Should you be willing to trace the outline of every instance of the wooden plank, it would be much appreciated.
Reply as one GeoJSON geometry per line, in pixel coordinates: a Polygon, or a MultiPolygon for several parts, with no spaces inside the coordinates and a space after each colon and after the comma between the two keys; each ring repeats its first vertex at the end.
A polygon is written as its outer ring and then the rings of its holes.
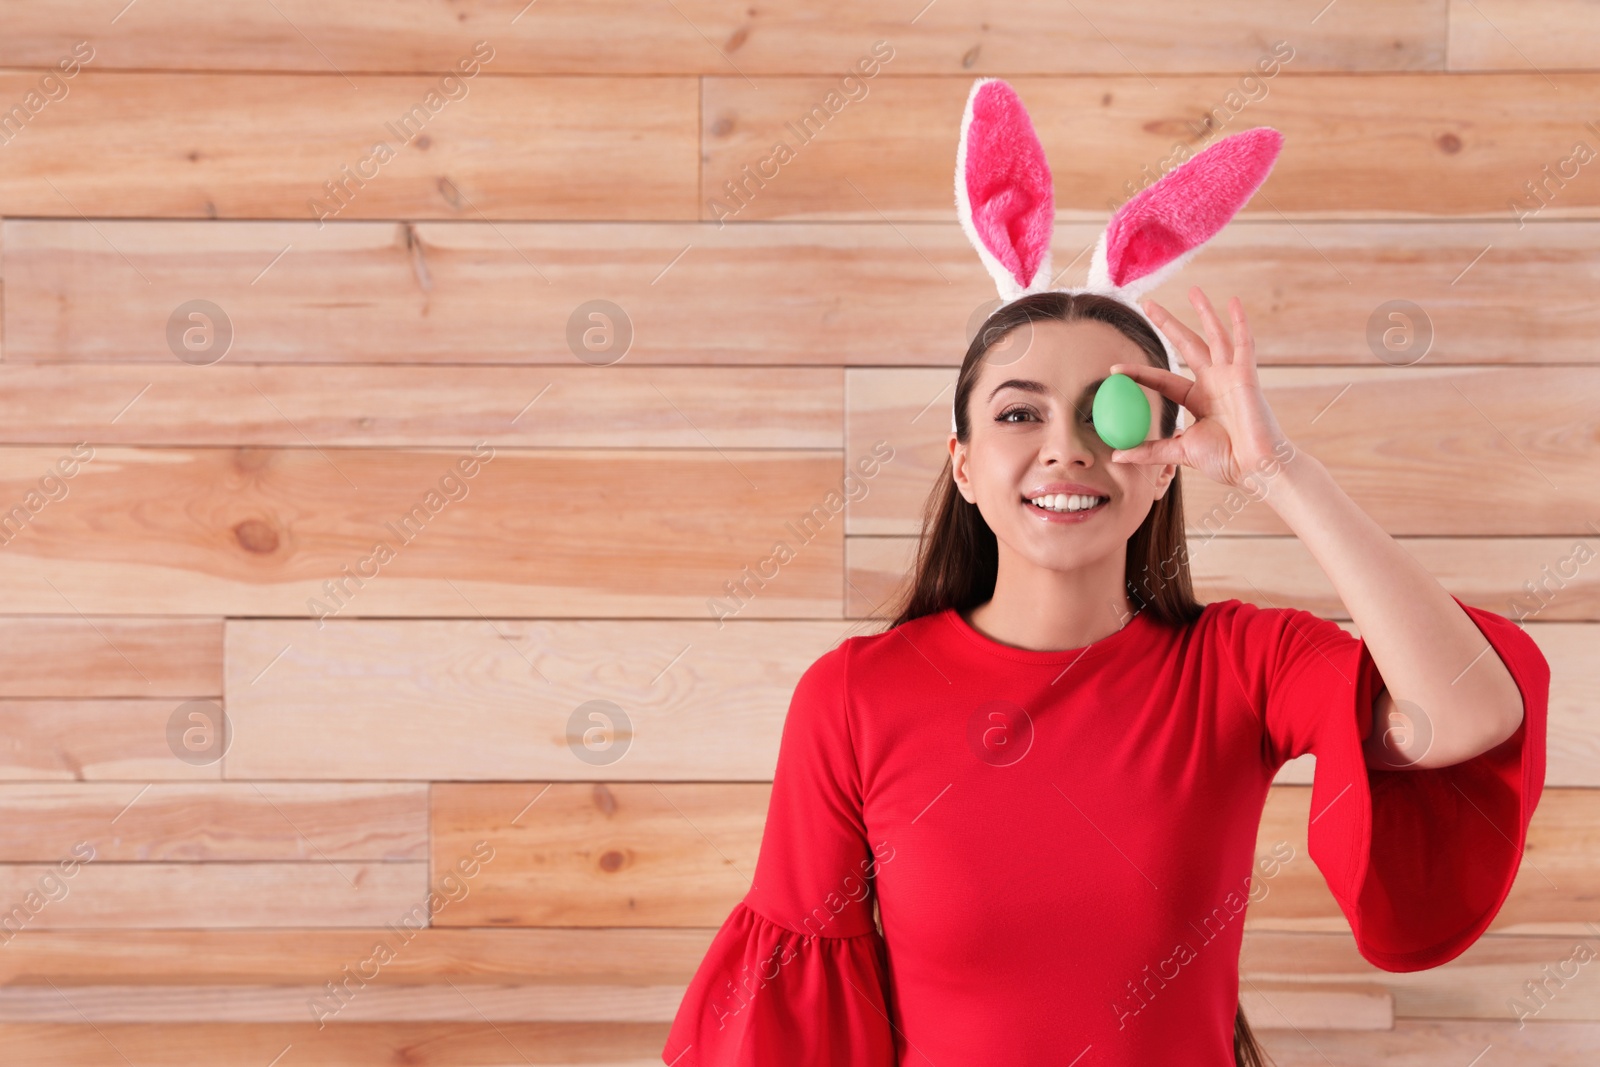
{"type": "MultiPolygon", "coordinates": [[[[451,979],[435,985],[398,985],[359,988],[344,1002],[329,994],[325,985],[81,986],[66,990],[42,984],[0,988],[0,1023],[144,1023],[300,1023],[310,1015],[337,1027],[374,1022],[554,1022],[561,1023],[639,1021],[671,1023],[685,992],[684,984],[654,987],[476,984],[464,990],[451,979]]],[[[1297,989],[1272,998],[1294,1018],[1311,1025],[1331,1012],[1344,1012],[1342,1018],[1360,1022],[1353,1014],[1357,995],[1341,989],[1307,996],[1297,989]]],[[[355,960],[371,958],[369,945],[355,960]]]]}
{"type": "Polygon", "coordinates": [[[26,700],[0,699],[0,734],[7,742],[0,746],[0,781],[54,781],[119,780],[144,784],[156,781],[216,781],[222,776],[221,761],[190,761],[176,757],[169,729],[187,701],[175,699],[137,700],[26,700]]]}
{"type": "MultiPolygon", "coordinates": [[[[382,4],[319,5],[309,0],[277,0],[278,14],[270,8],[241,10],[226,17],[200,0],[170,0],[107,31],[105,13],[84,0],[36,11],[24,5],[8,23],[8,38],[0,44],[0,66],[51,66],[82,37],[95,41],[94,68],[441,72],[453,66],[479,36],[493,43],[495,71],[546,74],[831,74],[854,63],[887,23],[846,0],[781,0],[752,11],[703,0],[676,0],[676,8],[628,0],[595,3],[544,0],[532,12],[479,0],[419,0],[382,4]]],[[[966,74],[1032,73],[1221,71],[1241,76],[1249,72],[1274,36],[1294,38],[1293,69],[1362,70],[1441,69],[1444,59],[1444,0],[1343,0],[1338,16],[1307,25],[1304,13],[1288,4],[1217,3],[1200,11],[1178,0],[1157,0],[1094,10],[1091,22],[1044,0],[1020,0],[997,10],[972,0],[945,0],[934,8],[892,25],[894,57],[887,68],[898,72],[966,74]]]]}
{"type": "MultiPolygon", "coordinates": [[[[101,617],[91,620],[81,615],[0,616],[0,698],[36,697],[203,697],[220,695],[222,686],[222,619],[216,618],[101,617]]],[[[58,608],[70,611],[71,605],[63,601],[58,608]]]]}
{"type": "Polygon", "coordinates": [[[681,368],[616,366],[598,374],[593,368],[412,367],[303,365],[283,366],[218,365],[201,369],[174,364],[0,365],[0,443],[71,445],[88,439],[100,444],[190,446],[467,447],[486,438],[498,447],[703,449],[708,443],[717,448],[839,449],[842,445],[843,379],[839,368],[681,368]]]}
{"type": "MultiPolygon", "coordinates": [[[[0,156],[0,215],[321,219],[378,218],[687,219],[697,217],[698,85],[694,78],[529,77],[479,73],[449,97],[439,90],[440,76],[103,72],[89,68],[72,78],[70,95],[32,115],[0,156]]],[[[24,99],[41,77],[35,72],[0,72],[0,102],[24,99]]]]}
{"type": "MultiPolygon", "coordinates": [[[[1235,220],[1173,279],[1153,290],[1153,297],[1197,330],[1201,324],[1186,295],[1191,285],[1200,285],[1220,307],[1229,295],[1239,295],[1251,323],[1262,365],[1339,363],[1370,367],[1419,359],[1427,365],[1470,363],[1594,363],[1593,343],[1578,331],[1600,323],[1586,284],[1590,262],[1600,268],[1600,227],[1586,221],[1537,217],[1520,226],[1506,219],[1433,221],[1410,219],[1384,222],[1235,220]],[[1382,347],[1383,330],[1394,324],[1385,308],[1398,299],[1414,303],[1416,350],[1395,354],[1382,347]]],[[[1088,234],[1056,227],[1059,264],[1077,263],[1056,281],[1057,285],[1081,285],[1099,228],[1088,234]]],[[[962,337],[976,333],[976,323],[962,337]]]]}
{"type": "MultiPolygon", "coordinates": [[[[508,1064],[583,1064],[587,1067],[659,1067],[668,1024],[442,1023],[353,1023],[316,1031],[313,1024],[105,1024],[98,1026],[45,1023],[0,1025],[0,1039],[27,1062],[49,1063],[54,1067],[89,1067],[117,1054],[144,1067],[186,1067],[200,1057],[211,1067],[259,1067],[293,1047],[296,1063],[314,1067],[384,1067],[401,1061],[417,1067],[504,1067],[508,1064]]],[[[1312,1040],[1292,1030],[1263,1030],[1263,1044],[1280,1067],[1352,1067],[1379,1062],[1405,1067],[1459,1067],[1492,1046],[1515,1062],[1539,1063],[1542,1067],[1589,1067],[1600,1036],[1600,1023],[1531,1023],[1521,1029],[1511,1022],[1418,1021],[1398,1023],[1393,1031],[1318,1032],[1312,1040]]]]}
{"type": "Polygon", "coordinates": [[[1600,786],[1600,706],[1592,696],[1600,689],[1600,659],[1594,655],[1597,635],[1593,626],[1551,624],[1529,626],[1528,631],[1536,640],[1549,662],[1560,665],[1560,682],[1553,684],[1550,707],[1551,720],[1547,740],[1546,784],[1600,786]]]}
{"type": "Polygon", "coordinates": [[[1245,934],[1240,961],[1241,975],[1264,988],[1285,988],[1300,983],[1331,987],[1380,985],[1392,995],[1395,1018],[1515,1019],[1524,1014],[1541,1021],[1600,1021],[1600,983],[1590,982],[1582,945],[1595,952],[1598,942],[1591,932],[1562,938],[1486,934],[1456,959],[1440,967],[1405,973],[1384,972],[1359,956],[1351,934],[1306,934],[1254,930],[1245,934]],[[1530,981],[1543,991],[1535,998],[1525,988],[1530,981]]]}
{"type": "MultiPolygon", "coordinates": [[[[444,780],[769,780],[775,764],[784,716],[799,675],[850,630],[839,622],[692,621],[466,619],[449,621],[331,620],[319,631],[313,621],[242,620],[229,623],[227,707],[237,731],[226,765],[228,778],[444,780]],[[611,737],[586,740],[591,710],[611,715],[611,737]]],[[[509,819],[534,796],[534,788],[505,816],[509,819]]]]}
{"type": "MultiPolygon", "coordinates": [[[[84,613],[152,612],[327,617],[343,615],[457,616],[502,615],[724,617],[839,617],[844,467],[837,452],[496,450],[485,442],[483,450],[161,449],[101,448],[75,470],[67,497],[42,507],[0,553],[0,587],[12,612],[57,611],[63,599],[84,613]]],[[[58,447],[0,449],[0,501],[22,502],[64,452],[58,447]]]]}
{"type": "MultiPolygon", "coordinates": [[[[1600,373],[1588,367],[1447,367],[1419,365],[1406,367],[1263,367],[1260,379],[1280,425],[1296,446],[1316,456],[1363,509],[1394,536],[1592,536],[1594,515],[1600,514],[1600,482],[1592,477],[1600,447],[1582,428],[1600,394],[1600,373]]],[[[948,460],[948,411],[957,372],[943,369],[858,368],[847,371],[846,451],[854,456],[870,442],[887,439],[896,454],[868,494],[847,509],[848,534],[915,534],[919,529],[924,501],[948,460]]],[[[1271,507],[1188,470],[1182,473],[1185,516],[1191,535],[1224,536],[1288,533],[1271,507]]]]}
{"type": "MultiPolygon", "coordinates": [[[[436,924],[523,925],[717,925],[748,888],[765,816],[767,791],[759,785],[641,783],[629,785],[550,784],[481,784],[436,785],[434,871],[444,871],[476,839],[516,842],[509,862],[488,864],[468,897],[436,924]]],[[[1586,923],[1600,921],[1594,902],[1600,892],[1600,790],[1547,788],[1531,827],[1525,857],[1512,892],[1491,928],[1509,933],[1587,935],[1586,923]]],[[[1258,835],[1258,851],[1264,855],[1292,851],[1248,916],[1249,929],[1313,932],[1343,932],[1349,927],[1306,848],[1311,789],[1304,786],[1273,786],[1258,835]]]]}
{"type": "MultiPolygon", "coordinates": [[[[192,220],[6,220],[0,227],[6,288],[5,359],[9,362],[134,362],[176,365],[166,328],[176,308],[197,297],[217,303],[233,330],[223,366],[241,362],[501,363],[574,365],[568,324],[587,301],[604,297],[622,308],[632,331],[625,364],[958,365],[978,315],[994,308],[995,290],[953,217],[937,223],[634,223],[336,222],[192,220]]],[[[1516,230],[1499,221],[1285,222],[1276,218],[1235,221],[1155,297],[1193,323],[1185,292],[1195,283],[1219,300],[1238,293],[1251,319],[1262,363],[1376,363],[1368,328],[1381,305],[1401,297],[1421,306],[1432,338],[1425,360],[1431,363],[1595,362],[1600,315],[1587,281],[1600,270],[1600,222],[1537,219],[1516,230]]],[[[1056,224],[1057,285],[1081,284],[1104,219],[1056,224]]],[[[18,376],[4,396],[33,379],[18,376]]],[[[128,400],[119,398],[99,428],[128,400]]],[[[136,406],[124,419],[145,419],[136,406]]]]}
{"type": "MultiPolygon", "coordinates": [[[[174,361],[166,326],[175,308],[194,298],[211,299],[236,326],[228,362],[575,363],[571,328],[586,302],[604,298],[620,307],[631,335],[627,363],[794,363],[894,361],[943,356],[969,314],[995,292],[957,226],[912,227],[918,250],[891,226],[723,226],[695,223],[375,223],[120,221],[85,222],[12,220],[4,222],[7,361],[174,361]],[[965,295],[953,301],[943,278],[928,271],[925,285],[906,286],[928,268],[921,255],[933,256],[945,278],[961,279],[965,295]],[[885,323],[894,324],[895,344],[885,344],[885,323]]],[[[603,363],[624,332],[585,345],[578,329],[579,350],[603,363]]]]}
{"type": "Polygon", "coordinates": [[[667,1023],[479,1023],[412,1023],[398,1022],[330,1024],[319,1030],[313,1022],[294,1024],[135,1024],[0,1023],[0,1042],[20,1061],[62,1067],[97,1067],[109,1063],[135,1063],[142,1067],[190,1067],[200,1061],[211,1067],[262,1067],[292,1049],[294,1067],[510,1067],[515,1064],[599,1067],[660,1067],[669,1027],[667,1023]]]}
{"type": "Polygon", "coordinates": [[[56,860],[65,842],[88,841],[98,862],[190,862],[296,860],[419,860],[428,857],[428,786],[405,783],[218,783],[24,784],[0,786],[0,816],[11,828],[0,844],[0,863],[50,862],[56,860]]]}
{"type": "MultiPolygon", "coordinates": [[[[1546,163],[1563,157],[1592,114],[1586,103],[1600,87],[1600,74],[1564,74],[1560,86],[1538,74],[1371,75],[1356,77],[1285,72],[1274,78],[1260,102],[1217,110],[1234,84],[1225,77],[1176,76],[1155,81],[1137,74],[1011,79],[1035,122],[1053,172],[1059,218],[1103,217],[1109,204],[1125,201],[1147,178],[1181,161],[1213,137],[1263,125],[1280,129],[1286,144],[1271,176],[1245,210],[1261,217],[1429,217],[1475,215],[1515,223],[1507,202],[1546,163]]],[[[823,106],[831,85],[823,79],[765,78],[759,90],[737,76],[704,79],[702,218],[777,219],[949,220],[955,144],[971,79],[909,76],[879,79],[869,96],[832,112],[823,106]],[[815,109],[817,116],[806,129],[798,124],[815,109]]],[[[1600,184],[1571,181],[1541,215],[1594,217],[1600,207],[1600,184]]]]}
{"type": "Polygon", "coordinates": [[[75,842],[63,842],[58,861],[48,864],[0,864],[0,899],[8,902],[6,931],[103,927],[156,928],[185,927],[312,927],[379,926],[412,916],[425,923],[429,910],[426,864],[418,862],[353,862],[145,863],[79,862],[68,875],[59,864],[70,856],[75,842]],[[53,885],[68,890],[57,898],[40,891],[41,879],[47,890],[53,885]]]}
{"type": "Polygon", "coordinates": [[[1495,1057],[1514,1063],[1536,1063],[1544,1067],[1585,1067],[1593,1062],[1594,1048],[1600,1044],[1600,1023],[1534,1022],[1520,1028],[1515,1022],[1470,1022],[1428,1020],[1399,1022],[1391,1032],[1320,1032],[1310,1038],[1291,1030],[1263,1030],[1261,1042],[1278,1067],[1358,1067],[1379,1062],[1396,1067],[1461,1067],[1493,1047],[1495,1057]]]}
{"type": "MultiPolygon", "coordinates": [[[[305,1018],[308,1001],[326,993],[316,985],[374,949],[371,930],[290,930],[268,932],[247,930],[129,930],[24,932],[13,937],[0,957],[0,1021],[30,1021],[295,1022],[305,1018]]],[[[425,1017],[479,1021],[474,1009],[497,1021],[670,1021],[684,988],[707,950],[716,928],[579,928],[421,928],[402,946],[389,936],[394,955],[338,1012],[335,1022],[418,1021],[425,1017]],[[469,1001],[450,985],[468,989],[469,1001]]],[[[1507,1019],[1515,1015],[1508,1003],[1530,981],[1548,981],[1537,1021],[1600,1021],[1600,988],[1573,974],[1574,938],[1489,934],[1444,967],[1409,973],[1384,972],[1359,957],[1350,934],[1311,934],[1252,930],[1244,936],[1240,966],[1247,1013],[1259,1029],[1281,1026],[1280,1010],[1299,1027],[1343,1029],[1376,1024],[1376,1000],[1392,1005],[1393,1019],[1507,1019]],[[1569,978],[1559,983],[1549,977],[1558,966],[1569,978]]]]}
{"type": "Polygon", "coordinates": [[[880,628],[888,623],[908,590],[915,567],[919,539],[914,536],[885,536],[851,535],[845,540],[845,615],[850,618],[877,621],[880,628]]]}
{"type": "Polygon", "coordinates": [[[1560,83],[1560,70],[1593,70],[1596,66],[1596,48],[1600,46],[1600,10],[1583,0],[1536,0],[1518,3],[1511,0],[1473,0],[1469,3],[1455,2],[1448,4],[1448,68],[1459,72],[1496,70],[1541,73],[1560,83]]]}
{"type": "MultiPolygon", "coordinates": [[[[68,988],[106,983],[212,986],[256,982],[278,985],[319,985],[373,951],[374,930],[357,928],[307,929],[287,928],[269,931],[245,929],[99,930],[25,930],[12,936],[0,956],[0,987],[53,983],[68,988]]],[[[688,928],[460,928],[424,927],[409,931],[402,947],[398,932],[387,935],[396,951],[371,980],[372,986],[441,984],[447,978],[462,985],[520,984],[568,985],[576,987],[686,985],[709,947],[716,927],[688,928]]]]}
{"type": "MultiPolygon", "coordinates": [[[[428,93],[430,80],[413,76],[112,73],[87,70],[76,76],[71,105],[39,111],[9,147],[0,174],[0,209],[10,215],[316,219],[324,182],[351,181],[351,194],[337,218],[718,218],[726,181],[746,180],[750,199],[736,218],[950,219],[951,146],[969,79],[912,77],[879,80],[872,95],[829,119],[821,134],[803,143],[784,127],[826,99],[829,81],[771,77],[759,93],[738,77],[705,80],[705,199],[695,197],[695,79],[535,78],[479,74],[470,97],[438,113],[412,143],[388,133],[386,125],[428,93]],[[794,141],[795,157],[759,188],[740,172],[768,157],[782,135],[794,141]],[[173,145],[164,118],[180,94],[197,109],[188,139],[173,145]],[[93,167],[88,143],[119,153],[116,169],[93,167]],[[558,113],[565,125],[528,130],[526,113],[558,113]],[[388,135],[394,157],[377,164],[370,145],[388,135]],[[589,160],[592,173],[574,181],[566,168],[570,158],[589,160]],[[328,93],[349,94],[349,107],[327,108],[328,93]],[[634,173],[651,173],[650,194],[640,194],[634,173]],[[375,176],[356,187],[343,165],[375,176]],[[249,113],[250,131],[230,117],[249,113]]],[[[1214,126],[1218,133],[1265,123],[1283,128],[1290,145],[1252,211],[1323,217],[1483,215],[1516,224],[1507,200],[1587,118],[1580,107],[1594,74],[1566,74],[1573,91],[1561,92],[1538,74],[1349,77],[1284,73],[1267,97],[1214,126]],[[1494,106],[1508,98],[1520,101],[1516,117],[1494,106]],[[1458,117],[1466,110],[1486,117],[1470,125],[1458,117]]],[[[1234,89],[1230,78],[1179,76],[1156,83],[1131,75],[1017,79],[1035,115],[1071,114],[1072,123],[1040,123],[1059,188],[1057,209],[1065,218],[1100,217],[1148,167],[1157,167],[1195,140],[1188,126],[1234,89]]],[[[1585,183],[1569,183],[1541,215],[1594,217],[1597,196],[1585,183]]],[[[26,95],[36,74],[0,74],[0,100],[26,95]]]]}
{"type": "MultiPolygon", "coordinates": [[[[257,1023],[300,1022],[310,1009],[338,1025],[373,1021],[550,1022],[614,1021],[618,1020],[671,1022],[685,991],[681,985],[645,990],[576,987],[472,986],[469,995],[442,983],[437,986],[399,986],[365,990],[342,1004],[316,986],[77,987],[68,992],[46,986],[0,988],[0,1022],[80,1022],[257,1023]]],[[[1317,987],[1304,984],[1276,987],[1257,982],[1240,993],[1248,1017],[1261,1020],[1260,1027],[1306,1030],[1387,1030],[1393,1026],[1392,999],[1381,987],[1317,987]]]]}
{"type": "Polygon", "coordinates": [[[1392,995],[1380,985],[1292,983],[1276,984],[1241,978],[1239,1004],[1255,1029],[1285,1029],[1299,1032],[1333,1030],[1387,1031],[1394,1027],[1394,1007],[1392,995]]]}
{"type": "MultiPolygon", "coordinates": [[[[1600,554],[1592,534],[1575,537],[1402,537],[1397,539],[1449,590],[1470,603],[1526,623],[1600,621],[1600,576],[1590,575],[1584,560],[1600,554]]],[[[1298,538],[1266,536],[1237,538],[1218,536],[1210,539],[1192,538],[1190,544],[1191,571],[1206,600],[1236,597],[1268,605],[1294,605],[1330,618],[1349,619],[1349,613],[1323,571],[1298,538]]],[[[1541,627],[1541,633],[1564,633],[1568,629],[1541,627]]],[[[1569,632],[1587,632],[1586,628],[1574,627],[1569,632]]]]}
{"type": "Polygon", "coordinates": [[[679,785],[636,783],[467,784],[440,782],[432,787],[432,871],[436,884],[480,838],[496,841],[496,856],[470,894],[435,920],[435,926],[676,926],[705,924],[708,898],[720,904],[738,900],[749,889],[770,791],[767,783],[679,785]]]}

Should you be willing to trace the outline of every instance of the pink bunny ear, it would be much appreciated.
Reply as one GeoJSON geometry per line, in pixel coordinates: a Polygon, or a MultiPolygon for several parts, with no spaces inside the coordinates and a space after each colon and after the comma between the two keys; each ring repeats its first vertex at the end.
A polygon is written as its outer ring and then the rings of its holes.
{"type": "Polygon", "coordinates": [[[1097,290],[1119,289],[1130,302],[1162,282],[1222,228],[1247,203],[1267,177],[1281,147],[1283,136],[1272,127],[1259,127],[1230,136],[1209,147],[1133,197],[1112,217],[1093,254],[1087,286],[1097,290]]]}
{"type": "Polygon", "coordinates": [[[1015,91],[1004,81],[986,77],[973,84],[963,116],[955,179],[957,214],[966,233],[1006,302],[1047,285],[1050,278],[1050,249],[1054,216],[1052,180],[1045,156],[1028,115],[1015,91]]]}

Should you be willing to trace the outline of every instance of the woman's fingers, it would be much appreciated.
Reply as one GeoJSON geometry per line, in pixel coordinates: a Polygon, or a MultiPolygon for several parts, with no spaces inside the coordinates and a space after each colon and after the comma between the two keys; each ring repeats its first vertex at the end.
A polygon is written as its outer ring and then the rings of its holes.
{"type": "Polygon", "coordinates": [[[1206,341],[1152,299],[1143,300],[1142,306],[1161,332],[1167,336],[1183,355],[1186,363],[1193,367],[1209,366],[1213,361],[1209,352],[1206,341]]]}
{"type": "Polygon", "coordinates": [[[1254,348],[1253,335],[1245,317],[1242,302],[1239,297],[1235,296],[1230,299],[1230,310],[1233,323],[1235,344],[1234,357],[1236,362],[1254,364],[1254,348]]]}
{"type": "Polygon", "coordinates": [[[1218,365],[1224,365],[1233,362],[1233,345],[1209,300],[1199,286],[1193,286],[1189,291],[1189,299],[1200,315],[1210,347],[1211,363],[1218,365]]]}
{"type": "Polygon", "coordinates": [[[1171,371],[1144,364],[1133,364],[1117,363],[1110,368],[1112,373],[1120,373],[1189,409],[1198,418],[1205,412],[1189,406],[1191,399],[1198,400],[1199,394],[1194,393],[1195,381],[1171,371]]]}
{"type": "Polygon", "coordinates": [[[1185,465],[1184,454],[1185,445],[1180,437],[1166,437],[1147,440],[1129,449],[1111,451],[1111,461],[1138,464],[1164,464],[1171,463],[1185,465]]]}

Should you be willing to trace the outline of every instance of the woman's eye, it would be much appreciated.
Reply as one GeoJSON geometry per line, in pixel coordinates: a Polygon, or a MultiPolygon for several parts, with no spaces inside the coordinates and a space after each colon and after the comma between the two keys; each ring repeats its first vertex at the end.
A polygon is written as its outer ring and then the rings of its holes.
{"type": "MultiPolygon", "coordinates": [[[[996,417],[996,421],[1007,422],[1015,422],[1010,416],[1017,415],[1028,415],[1031,419],[1032,415],[1031,410],[1025,406],[1020,406],[1005,410],[996,417]]],[[[1078,415],[1082,421],[1092,423],[1093,419],[1092,411],[1079,411],[1078,415]]]]}

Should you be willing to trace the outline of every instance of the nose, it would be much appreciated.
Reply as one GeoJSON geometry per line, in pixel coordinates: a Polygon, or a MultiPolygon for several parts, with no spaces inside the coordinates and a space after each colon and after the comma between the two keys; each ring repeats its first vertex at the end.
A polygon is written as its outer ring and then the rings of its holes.
{"type": "Polygon", "coordinates": [[[1091,468],[1097,460],[1099,447],[1104,447],[1086,413],[1070,410],[1064,416],[1048,425],[1041,444],[1040,461],[1045,467],[1056,466],[1075,468],[1091,468]]]}

